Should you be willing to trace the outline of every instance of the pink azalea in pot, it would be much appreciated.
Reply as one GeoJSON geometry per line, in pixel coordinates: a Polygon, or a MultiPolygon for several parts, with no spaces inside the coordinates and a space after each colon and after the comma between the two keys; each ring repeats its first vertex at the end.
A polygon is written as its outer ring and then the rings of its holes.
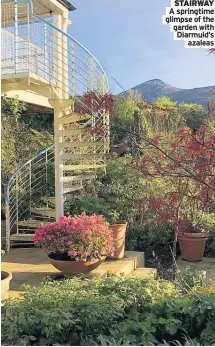
{"type": "Polygon", "coordinates": [[[56,222],[46,225],[41,225],[41,229],[37,229],[33,238],[33,241],[36,246],[42,247],[47,254],[51,263],[58,269],[63,272],[65,276],[70,277],[75,274],[89,272],[95,269],[105,258],[108,255],[114,251],[112,230],[111,232],[109,225],[102,216],[92,215],[88,217],[84,211],[81,215],[72,217],[62,217],[56,222]]]}

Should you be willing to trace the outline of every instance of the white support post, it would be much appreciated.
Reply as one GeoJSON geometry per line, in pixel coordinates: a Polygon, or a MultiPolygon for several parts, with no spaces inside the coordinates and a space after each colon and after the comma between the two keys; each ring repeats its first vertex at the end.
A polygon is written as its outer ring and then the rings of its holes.
{"type": "MultiPolygon", "coordinates": [[[[55,156],[55,188],[56,210],[56,220],[57,220],[64,215],[63,192],[63,182],[62,180],[63,176],[63,172],[62,163],[60,157],[60,136],[59,131],[63,126],[59,124],[58,119],[61,115],[61,111],[59,106],[56,103],[54,106],[54,134],[55,156]]],[[[59,100],[63,97],[62,88],[62,40],[60,32],[54,31],[54,75],[57,87],[57,92],[59,100]]],[[[62,29],[62,14],[54,14],[54,24],[57,28],[62,29]]]]}
{"type": "Polygon", "coordinates": [[[55,188],[56,210],[56,220],[60,218],[60,217],[64,215],[64,210],[63,187],[63,163],[61,157],[62,151],[61,147],[62,139],[62,135],[60,131],[63,127],[62,122],[59,121],[63,114],[63,112],[69,112],[70,109],[72,104],[73,104],[72,100],[58,99],[49,99],[50,104],[54,110],[54,135],[55,157],[55,188]]]}
{"type": "Polygon", "coordinates": [[[64,215],[64,210],[63,189],[63,167],[61,159],[61,153],[60,143],[62,142],[62,138],[58,131],[62,129],[62,127],[61,123],[60,125],[58,119],[62,116],[62,112],[59,106],[55,106],[54,109],[54,137],[55,159],[55,189],[56,211],[56,220],[57,220],[64,215]]]}
{"type": "MultiPolygon", "coordinates": [[[[63,45],[62,40],[62,34],[56,30],[55,29],[53,33],[54,35],[54,59],[53,64],[54,62],[54,76],[57,88],[56,87],[59,99],[63,99],[63,73],[62,69],[63,65],[62,48],[63,45]]],[[[55,14],[54,16],[53,23],[57,28],[62,29],[62,14],[55,14]]]]}
{"type": "MultiPolygon", "coordinates": [[[[72,104],[72,100],[65,100],[69,98],[69,91],[68,84],[69,80],[68,75],[68,57],[67,38],[60,33],[55,29],[54,33],[54,76],[57,88],[56,88],[58,99],[49,99],[49,101],[52,106],[54,110],[54,133],[55,155],[55,188],[56,210],[56,220],[57,220],[64,215],[63,185],[63,163],[61,157],[62,151],[61,146],[62,140],[62,136],[59,131],[62,130],[63,126],[59,120],[62,116],[63,112],[67,110],[72,104]]],[[[53,24],[58,28],[66,32],[67,30],[68,20],[65,15],[58,13],[54,15],[54,19],[53,24]]]]}

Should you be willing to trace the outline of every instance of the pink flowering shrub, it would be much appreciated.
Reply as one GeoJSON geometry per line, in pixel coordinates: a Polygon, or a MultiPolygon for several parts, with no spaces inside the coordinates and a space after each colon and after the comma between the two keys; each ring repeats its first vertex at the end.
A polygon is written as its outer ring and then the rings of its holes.
{"type": "Polygon", "coordinates": [[[65,260],[88,261],[102,257],[113,253],[113,238],[111,230],[109,228],[109,223],[106,222],[102,216],[92,215],[88,216],[83,212],[80,216],[70,217],[62,217],[56,222],[46,225],[41,225],[41,229],[37,229],[33,238],[34,244],[44,249],[44,251],[52,257],[57,255],[57,259],[65,260]]]}

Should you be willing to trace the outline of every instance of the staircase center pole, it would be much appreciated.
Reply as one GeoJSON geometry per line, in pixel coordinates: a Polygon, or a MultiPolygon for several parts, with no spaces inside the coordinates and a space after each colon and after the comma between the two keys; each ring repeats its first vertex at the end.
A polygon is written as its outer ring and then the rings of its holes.
{"type": "MultiPolygon", "coordinates": [[[[62,124],[59,123],[59,120],[62,116],[62,108],[60,104],[60,100],[63,96],[62,79],[63,81],[62,64],[63,57],[62,46],[62,34],[57,31],[53,31],[54,39],[54,77],[56,81],[56,88],[59,100],[57,98],[54,103],[54,133],[55,155],[55,187],[56,209],[56,220],[57,220],[64,215],[63,189],[63,167],[61,158],[60,154],[61,148],[60,144],[62,141],[62,136],[59,131],[62,130],[62,124]]],[[[54,24],[57,28],[62,29],[62,14],[54,14],[54,24]]]]}
{"type": "Polygon", "coordinates": [[[58,118],[61,117],[61,111],[59,107],[55,107],[54,110],[54,134],[55,154],[55,189],[56,209],[56,220],[57,220],[62,216],[64,215],[64,211],[63,190],[63,167],[60,155],[61,148],[60,147],[60,139],[61,135],[59,133],[60,127],[59,123],[58,118]]]}

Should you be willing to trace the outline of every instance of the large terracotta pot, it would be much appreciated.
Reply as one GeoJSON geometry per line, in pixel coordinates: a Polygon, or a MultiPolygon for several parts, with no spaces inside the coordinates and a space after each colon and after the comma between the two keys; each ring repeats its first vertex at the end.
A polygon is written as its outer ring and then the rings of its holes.
{"type": "Polygon", "coordinates": [[[3,301],[7,299],[8,297],[9,285],[12,278],[12,274],[10,272],[2,271],[1,272],[1,301],[3,301]]]}
{"type": "Polygon", "coordinates": [[[114,247],[115,249],[113,256],[108,256],[109,259],[120,259],[124,257],[125,245],[125,237],[127,224],[126,222],[122,222],[120,223],[114,224],[110,224],[110,229],[112,230],[113,234],[114,247]]]}
{"type": "Polygon", "coordinates": [[[96,269],[105,259],[105,257],[88,262],[78,261],[67,261],[57,260],[49,257],[49,260],[52,265],[57,269],[62,272],[65,277],[69,278],[82,274],[87,274],[96,269]]]}
{"type": "Polygon", "coordinates": [[[179,245],[183,260],[192,261],[201,261],[203,257],[207,238],[207,234],[203,233],[179,233],[178,236],[179,245]]]}

